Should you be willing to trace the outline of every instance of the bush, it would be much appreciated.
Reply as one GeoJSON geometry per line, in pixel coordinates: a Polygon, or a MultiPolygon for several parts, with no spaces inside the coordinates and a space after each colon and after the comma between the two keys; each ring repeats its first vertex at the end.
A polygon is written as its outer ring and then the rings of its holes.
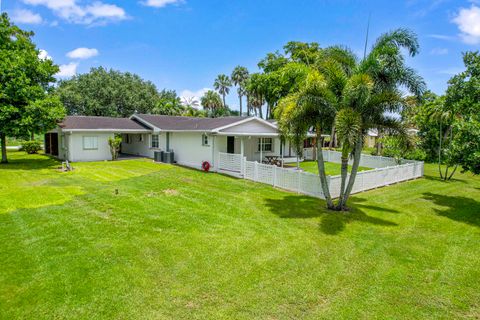
{"type": "Polygon", "coordinates": [[[40,142],[36,141],[24,141],[21,146],[21,150],[24,151],[29,154],[35,154],[42,149],[40,142]]]}

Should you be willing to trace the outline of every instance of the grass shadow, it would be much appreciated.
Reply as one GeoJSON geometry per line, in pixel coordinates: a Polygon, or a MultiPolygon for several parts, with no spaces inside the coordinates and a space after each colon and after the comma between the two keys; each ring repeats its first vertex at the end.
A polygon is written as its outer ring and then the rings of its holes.
{"type": "Polygon", "coordinates": [[[480,202],[471,198],[460,196],[451,196],[431,193],[432,192],[423,193],[423,198],[432,202],[437,205],[446,208],[442,209],[434,208],[434,211],[439,215],[457,221],[480,227],[480,202]]]}
{"type": "Polygon", "coordinates": [[[0,170],[40,170],[44,169],[53,168],[60,166],[60,162],[55,158],[51,156],[43,154],[26,155],[26,157],[24,152],[17,151],[13,152],[8,152],[8,163],[4,164],[0,164],[0,170]]]}
{"type": "Polygon", "coordinates": [[[353,198],[349,201],[352,208],[349,212],[341,212],[331,211],[325,208],[325,202],[316,198],[305,196],[288,195],[280,199],[266,199],[266,206],[270,212],[284,219],[303,219],[320,218],[320,222],[319,227],[322,232],[329,235],[336,235],[345,229],[346,225],[352,222],[359,222],[382,226],[397,226],[396,223],[386,220],[368,215],[365,211],[365,209],[386,213],[398,213],[398,211],[386,208],[362,204],[366,200],[353,198]]]}

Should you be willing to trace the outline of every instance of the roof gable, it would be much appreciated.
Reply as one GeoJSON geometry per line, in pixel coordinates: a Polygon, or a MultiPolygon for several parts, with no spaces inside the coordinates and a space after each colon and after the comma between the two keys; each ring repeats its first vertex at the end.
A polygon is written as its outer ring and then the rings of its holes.
{"type": "Polygon", "coordinates": [[[223,133],[234,133],[255,134],[278,134],[278,130],[276,126],[262,119],[256,118],[251,118],[246,121],[244,121],[219,129],[218,132],[223,133]]]}

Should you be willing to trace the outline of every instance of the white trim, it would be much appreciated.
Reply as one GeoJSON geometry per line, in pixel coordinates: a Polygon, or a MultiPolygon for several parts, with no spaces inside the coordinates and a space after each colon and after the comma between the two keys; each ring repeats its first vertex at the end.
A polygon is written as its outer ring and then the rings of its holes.
{"type": "Polygon", "coordinates": [[[216,133],[216,135],[221,136],[242,136],[261,137],[272,137],[272,138],[280,136],[280,134],[278,133],[236,133],[222,132],[218,132],[220,133],[216,133]]]}
{"type": "Polygon", "coordinates": [[[147,129],[143,130],[133,129],[63,129],[63,131],[70,132],[103,132],[122,133],[150,133],[153,131],[147,129]]]}

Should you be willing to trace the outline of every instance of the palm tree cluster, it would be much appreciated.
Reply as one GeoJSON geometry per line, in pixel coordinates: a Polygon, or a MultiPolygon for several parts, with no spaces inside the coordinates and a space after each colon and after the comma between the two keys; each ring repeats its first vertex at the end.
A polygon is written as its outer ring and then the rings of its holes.
{"type": "Polygon", "coordinates": [[[380,129],[391,134],[405,135],[405,130],[399,120],[387,114],[400,111],[405,103],[400,90],[401,86],[419,98],[425,89],[425,82],[414,70],[406,65],[402,50],[406,50],[411,57],[415,56],[419,50],[418,40],[414,33],[405,29],[397,29],[378,38],[368,55],[360,60],[350,49],[337,46],[320,49],[314,64],[308,65],[308,71],[299,88],[280,100],[275,114],[279,122],[280,127],[286,136],[293,137],[300,132],[304,132],[311,127],[315,128],[317,139],[317,152],[318,168],[322,189],[329,209],[347,210],[347,201],[351,193],[359,167],[364,136],[370,129],[380,129]],[[330,132],[335,125],[342,148],[342,156],[340,196],[336,204],[332,201],[325,172],[322,151],[323,139],[322,134],[330,132]],[[348,162],[350,157],[354,157],[350,174],[348,174],[348,162]]]}

